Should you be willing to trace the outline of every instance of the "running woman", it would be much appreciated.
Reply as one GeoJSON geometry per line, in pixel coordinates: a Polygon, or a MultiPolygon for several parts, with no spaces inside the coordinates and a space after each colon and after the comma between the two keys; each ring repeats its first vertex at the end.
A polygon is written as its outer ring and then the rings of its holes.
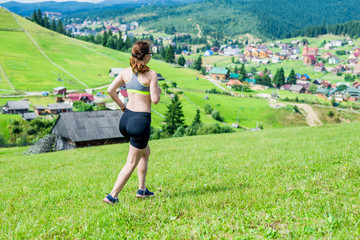
{"type": "Polygon", "coordinates": [[[155,195],[145,187],[145,182],[148,166],[148,161],[150,153],[150,149],[148,142],[150,134],[151,114],[151,102],[157,104],[160,100],[160,96],[161,90],[158,86],[158,81],[156,72],[150,69],[147,65],[152,56],[149,43],[145,41],[137,41],[132,48],[132,55],[130,59],[130,67],[123,70],[114,80],[109,87],[107,91],[112,99],[116,102],[124,113],[120,121],[119,128],[122,135],[130,141],[129,151],[126,164],[119,173],[117,180],[111,193],[106,196],[103,201],[112,205],[118,202],[118,195],[130,177],[136,167],[138,167],[139,190],[137,192],[136,197],[144,198],[155,195]],[[129,100],[127,107],[118,97],[116,90],[124,83],[126,84],[129,100]]]}

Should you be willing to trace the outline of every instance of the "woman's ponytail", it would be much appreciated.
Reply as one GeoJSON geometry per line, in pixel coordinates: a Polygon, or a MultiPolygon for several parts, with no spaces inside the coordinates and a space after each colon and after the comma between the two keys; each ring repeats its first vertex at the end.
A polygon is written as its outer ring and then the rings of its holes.
{"type": "Polygon", "coordinates": [[[147,72],[151,69],[144,63],[143,59],[146,55],[150,53],[150,46],[148,42],[144,41],[139,41],[135,43],[132,49],[132,55],[130,59],[130,65],[132,69],[133,72],[137,72],[142,74],[147,72]]]}

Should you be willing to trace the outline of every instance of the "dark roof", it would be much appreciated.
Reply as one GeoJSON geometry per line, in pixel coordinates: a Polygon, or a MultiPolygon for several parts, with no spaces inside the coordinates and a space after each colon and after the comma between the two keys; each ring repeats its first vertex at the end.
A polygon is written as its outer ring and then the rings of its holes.
{"type": "Polygon", "coordinates": [[[6,103],[6,107],[11,110],[24,109],[29,109],[29,102],[27,101],[9,101],[6,103]]]}
{"type": "Polygon", "coordinates": [[[26,120],[32,120],[37,118],[36,114],[33,112],[27,112],[29,113],[24,113],[23,115],[23,119],[26,120]]]}
{"type": "Polygon", "coordinates": [[[119,130],[119,122],[122,115],[122,111],[93,111],[89,112],[73,112],[61,113],[54,126],[51,132],[57,134],[74,142],[108,139],[123,138],[123,136],[119,130]]]}
{"type": "Polygon", "coordinates": [[[34,105],[34,109],[35,108],[38,110],[44,110],[47,108],[42,105],[34,105]]]}
{"type": "Polygon", "coordinates": [[[48,109],[50,110],[65,109],[71,109],[73,108],[71,104],[67,103],[56,103],[54,104],[48,104],[48,109]]]}

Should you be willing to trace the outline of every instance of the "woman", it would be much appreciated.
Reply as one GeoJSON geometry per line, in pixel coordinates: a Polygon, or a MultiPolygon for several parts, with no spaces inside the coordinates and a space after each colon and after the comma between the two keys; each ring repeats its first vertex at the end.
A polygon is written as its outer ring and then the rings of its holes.
{"type": "Polygon", "coordinates": [[[132,55],[130,59],[130,67],[123,70],[114,80],[109,87],[107,91],[113,100],[117,103],[124,113],[120,121],[119,128],[122,135],[130,141],[130,146],[126,164],[120,172],[114,187],[110,194],[105,197],[103,201],[112,205],[118,202],[118,195],[130,177],[135,168],[138,166],[139,189],[136,196],[143,198],[155,195],[145,187],[145,180],[147,171],[148,161],[150,153],[148,142],[150,134],[151,112],[151,102],[157,104],[160,100],[160,95],[161,91],[158,85],[158,81],[156,72],[151,70],[147,65],[150,60],[152,55],[149,43],[143,41],[139,41],[134,44],[132,51],[132,55]],[[116,91],[125,82],[128,93],[129,99],[127,106],[118,98],[116,91]]]}

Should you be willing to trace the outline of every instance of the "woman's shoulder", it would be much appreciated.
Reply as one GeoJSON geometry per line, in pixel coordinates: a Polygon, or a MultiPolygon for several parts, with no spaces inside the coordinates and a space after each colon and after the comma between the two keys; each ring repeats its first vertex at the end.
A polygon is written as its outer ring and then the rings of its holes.
{"type": "Polygon", "coordinates": [[[153,78],[154,77],[156,76],[157,78],[157,74],[156,71],[152,70],[149,70],[148,75],[153,78]]]}

